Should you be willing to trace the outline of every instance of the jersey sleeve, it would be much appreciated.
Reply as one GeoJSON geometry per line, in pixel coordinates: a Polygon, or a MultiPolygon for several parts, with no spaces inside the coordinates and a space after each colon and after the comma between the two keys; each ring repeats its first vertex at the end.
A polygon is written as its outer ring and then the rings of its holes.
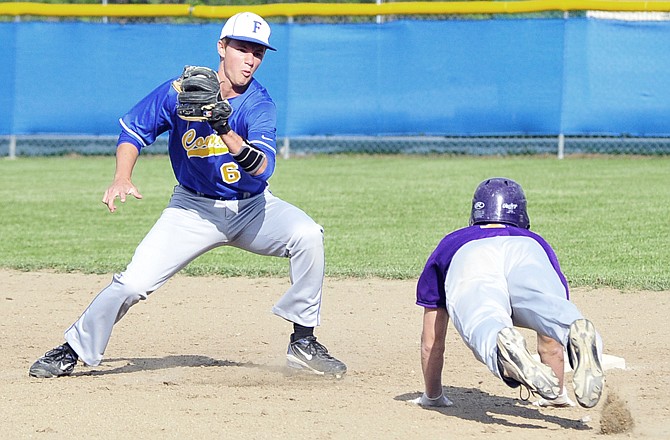
{"type": "Polygon", "coordinates": [[[173,125],[171,114],[171,110],[176,106],[177,97],[177,93],[172,86],[173,78],[160,85],[141,100],[127,113],[119,120],[122,130],[118,140],[117,145],[123,142],[128,142],[134,145],[139,150],[154,143],[157,137],[163,133],[171,129],[173,125]]]}
{"type": "Polygon", "coordinates": [[[433,256],[431,256],[425,266],[417,282],[416,299],[416,304],[423,307],[430,308],[446,308],[446,296],[444,284],[446,273],[442,273],[442,269],[433,256]]]}
{"type": "Polygon", "coordinates": [[[470,226],[454,231],[443,238],[429,257],[426,263],[423,271],[419,278],[417,285],[417,299],[416,304],[427,308],[446,308],[446,296],[445,285],[446,277],[454,255],[465,243],[478,238],[482,230],[478,227],[470,226]]]}
{"type": "Polygon", "coordinates": [[[276,154],[277,150],[276,143],[276,109],[275,104],[271,101],[266,101],[256,105],[254,112],[254,116],[248,123],[248,127],[246,139],[252,145],[265,153],[267,160],[267,166],[265,170],[262,174],[255,176],[257,179],[268,180],[274,172],[276,163],[276,154]]]}

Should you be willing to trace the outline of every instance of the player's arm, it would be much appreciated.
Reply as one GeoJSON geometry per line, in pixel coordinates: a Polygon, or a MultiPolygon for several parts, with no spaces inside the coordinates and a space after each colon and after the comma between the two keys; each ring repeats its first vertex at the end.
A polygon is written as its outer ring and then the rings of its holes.
{"type": "Polygon", "coordinates": [[[441,380],[443,368],[447,326],[449,317],[445,308],[424,308],[423,323],[423,328],[421,338],[421,362],[425,385],[425,395],[429,398],[435,398],[443,395],[442,382],[441,380]]]}
{"type": "Polygon", "coordinates": [[[116,210],[115,199],[119,198],[121,202],[125,202],[126,196],[131,194],[139,200],[142,196],[131,180],[131,175],[141,149],[154,143],[157,137],[172,127],[171,118],[171,113],[176,103],[177,93],[171,88],[172,80],[168,80],[153,90],[139,102],[119,120],[122,130],[117,141],[116,160],[116,169],[113,182],[105,192],[102,201],[112,213],[116,210]]]}
{"type": "Polygon", "coordinates": [[[547,336],[539,334],[537,336],[537,350],[542,363],[549,366],[559,380],[559,384],[562,391],[564,384],[564,349],[561,343],[547,336]]]}
{"type": "Polygon", "coordinates": [[[253,176],[261,175],[266,170],[268,163],[267,157],[264,152],[244,139],[232,130],[224,134],[218,134],[226,145],[230,153],[240,166],[240,167],[253,176]]]}
{"type": "Polygon", "coordinates": [[[261,175],[268,168],[268,159],[264,151],[232,130],[229,120],[233,110],[227,99],[221,99],[220,85],[217,72],[207,67],[195,66],[185,66],[182,75],[172,83],[172,88],[177,94],[177,114],[179,118],[189,121],[206,121],[226,145],[230,153],[241,169],[253,176],[261,175]]]}
{"type": "Polygon", "coordinates": [[[570,398],[564,385],[564,348],[561,343],[547,336],[537,334],[537,349],[541,362],[550,367],[559,380],[559,383],[561,391],[556,400],[549,400],[541,398],[532,404],[541,407],[574,407],[575,403],[570,398]]]}
{"type": "Polygon", "coordinates": [[[117,196],[123,204],[127,195],[131,195],[140,200],[142,196],[131,180],[133,170],[139,156],[139,152],[136,146],[127,142],[123,142],[118,145],[116,152],[116,168],[113,182],[104,193],[102,201],[108,208],[111,213],[117,209],[114,203],[117,196]]]}

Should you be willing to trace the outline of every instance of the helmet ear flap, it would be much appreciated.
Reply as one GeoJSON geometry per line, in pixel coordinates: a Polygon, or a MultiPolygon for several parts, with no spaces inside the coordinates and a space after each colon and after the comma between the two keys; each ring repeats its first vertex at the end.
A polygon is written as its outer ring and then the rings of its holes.
{"type": "Polygon", "coordinates": [[[530,229],[530,223],[526,207],[526,199],[525,194],[521,186],[516,182],[510,179],[501,177],[487,179],[480,183],[476,189],[473,198],[469,225],[492,223],[503,223],[526,229],[530,229]]]}

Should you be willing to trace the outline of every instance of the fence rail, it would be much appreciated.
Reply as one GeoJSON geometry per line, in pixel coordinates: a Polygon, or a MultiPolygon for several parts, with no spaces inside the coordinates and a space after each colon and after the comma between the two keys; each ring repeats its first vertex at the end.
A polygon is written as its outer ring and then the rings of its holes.
{"type": "MultiPolygon", "coordinates": [[[[555,155],[559,159],[567,155],[592,154],[618,154],[652,156],[670,155],[670,138],[658,137],[652,138],[591,136],[406,136],[304,136],[278,139],[279,156],[285,158],[314,154],[406,154],[411,155],[438,154],[488,156],[537,155],[555,155]]],[[[38,156],[57,156],[70,154],[89,155],[114,155],[116,147],[117,136],[61,135],[0,136],[0,157],[10,158],[38,156]]],[[[151,147],[143,149],[143,154],[167,154],[167,138],[161,137],[151,147]]]]}
{"type": "Polygon", "coordinates": [[[555,11],[575,11],[670,12],[670,1],[537,0],[527,1],[493,1],[415,2],[347,3],[282,3],[259,5],[214,6],[183,4],[51,4],[27,2],[12,2],[0,3],[0,16],[98,17],[181,17],[204,18],[227,18],[239,12],[250,10],[266,17],[333,16],[436,15],[453,14],[512,14],[555,11]]]}

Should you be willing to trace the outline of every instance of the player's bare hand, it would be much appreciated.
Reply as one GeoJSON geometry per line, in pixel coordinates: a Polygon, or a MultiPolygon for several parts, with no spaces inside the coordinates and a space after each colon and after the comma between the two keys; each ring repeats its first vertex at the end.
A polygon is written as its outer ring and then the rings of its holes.
{"type": "Polygon", "coordinates": [[[108,208],[110,212],[115,212],[116,208],[115,203],[115,199],[118,197],[121,203],[125,203],[127,196],[131,195],[138,199],[142,199],[143,196],[130,180],[124,180],[115,180],[106,191],[103,196],[102,201],[108,208]]]}
{"type": "Polygon", "coordinates": [[[423,407],[448,407],[453,405],[453,403],[448,397],[443,394],[435,398],[429,398],[424,392],[423,395],[415,399],[409,400],[409,403],[423,407]]]}

